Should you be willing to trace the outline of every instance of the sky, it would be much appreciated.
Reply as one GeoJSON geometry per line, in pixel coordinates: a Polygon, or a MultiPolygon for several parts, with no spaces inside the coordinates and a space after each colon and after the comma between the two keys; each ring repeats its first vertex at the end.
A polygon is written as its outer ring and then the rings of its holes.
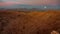
{"type": "Polygon", "coordinates": [[[3,5],[7,5],[18,4],[23,4],[34,5],[57,5],[59,2],[59,0],[0,0],[0,6],[3,5]]]}
{"type": "MultiPolygon", "coordinates": [[[[0,6],[8,6],[16,4],[22,4],[26,5],[24,4],[29,5],[47,5],[51,6],[49,5],[54,6],[59,6],[60,4],[60,0],[0,0],[0,6]]],[[[45,8],[46,8],[46,7],[45,6],[45,8]]]]}

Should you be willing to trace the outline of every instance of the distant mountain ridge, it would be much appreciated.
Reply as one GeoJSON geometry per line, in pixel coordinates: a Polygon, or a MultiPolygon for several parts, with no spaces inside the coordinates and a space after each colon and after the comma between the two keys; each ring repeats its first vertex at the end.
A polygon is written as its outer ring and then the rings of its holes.
{"type": "Polygon", "coordinates": [[[5,6],[0,6],[0,8],[10,9],[19,8],[25,8],[30,9],[34,8],[39,9],[60,9],[60,6],[56,5],[58,6],[54,6],[46,5],[48,6],[38,5],[30,5],[18,4],[13,4],[15,5],[5,6]],[[44,8],[45,7],[47,8],[44,8]]]}

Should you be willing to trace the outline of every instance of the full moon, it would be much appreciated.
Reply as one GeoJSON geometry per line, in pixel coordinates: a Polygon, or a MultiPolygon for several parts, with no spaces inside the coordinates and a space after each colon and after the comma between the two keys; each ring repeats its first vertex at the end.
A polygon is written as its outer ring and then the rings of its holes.
{"type": "Polygon", "coordinates": [[[47,8],[45,5],[44,8],[47,8]]]}

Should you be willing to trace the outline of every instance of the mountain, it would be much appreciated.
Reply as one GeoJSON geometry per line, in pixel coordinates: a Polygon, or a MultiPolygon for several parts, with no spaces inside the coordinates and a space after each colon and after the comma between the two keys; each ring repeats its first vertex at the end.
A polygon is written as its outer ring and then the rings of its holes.
{"type": "Polygon", "coordinates": [[[59,5],[55,6],[45,5],[29,5],[17,4],[13,4],[15,5],[5,6],[0,6],[0,8],[10,9],[19,8],[25,8],[30,9],[34,8],[39,9],[60,9],[60,6],[59,5]],[[44,8],[45,7],[47,8],[44,8]]]}

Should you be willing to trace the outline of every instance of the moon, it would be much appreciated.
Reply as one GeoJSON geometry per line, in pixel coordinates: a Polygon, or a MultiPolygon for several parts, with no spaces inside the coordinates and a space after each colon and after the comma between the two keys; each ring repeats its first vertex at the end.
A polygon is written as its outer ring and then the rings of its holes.
{"type": "Polygon", "coordinates": [[[47,6],[44,6],[44,8],[47,8],[47,6]]]}

